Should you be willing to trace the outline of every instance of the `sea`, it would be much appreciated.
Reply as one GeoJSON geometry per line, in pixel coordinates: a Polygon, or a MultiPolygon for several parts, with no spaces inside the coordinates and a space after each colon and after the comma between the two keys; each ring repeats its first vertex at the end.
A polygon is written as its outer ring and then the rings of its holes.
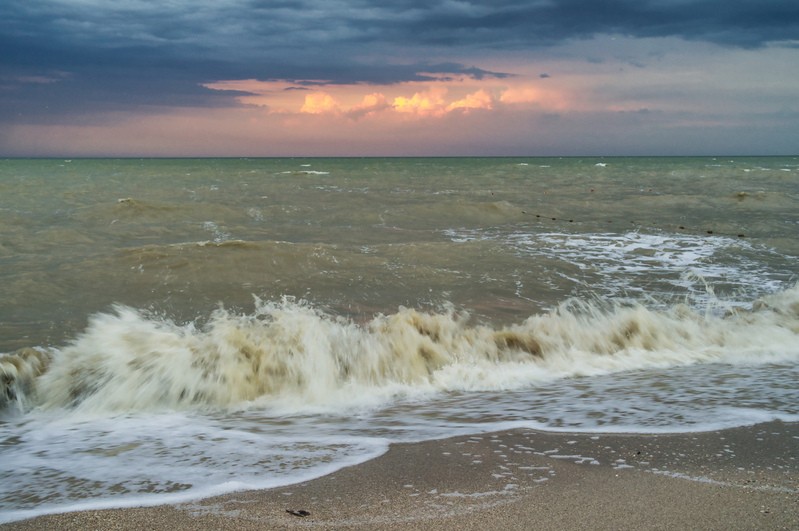
{"type": "Polygon", "coordinates": [[[382,455],[390,445],[516,428],[581,433],[684,433],[748,426],[770,421],[799,422],[799,157],[551,157],[490,158],[0,159],[0,522],[72,510],[176,503],[244,489],[263,489],[306,481],[382,455]]]}

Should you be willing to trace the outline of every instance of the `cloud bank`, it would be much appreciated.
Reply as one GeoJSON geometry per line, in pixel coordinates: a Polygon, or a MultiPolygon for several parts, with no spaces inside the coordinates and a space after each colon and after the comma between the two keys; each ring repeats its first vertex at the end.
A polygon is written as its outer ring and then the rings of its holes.
{"type": "MultiPolygon", "coordinates": [[[[627,111],[634,107],[668,111],[668,103],[650,96],[659,90],[668,100],[676,87],[649,74],[668,63],[668,75],[682,77],[684,73],[667,58],[684,53],[688,74],[702,78],[706,73],[696,60],[701,56],[711,65],[735,64],[749,70],[726,74],[726,85],[760,74],[752,59],[795,58],[799,45],[799,3],[780,0],[404,0],[393,1],[339,0],[128,0],[4,0],[0,10],[0,127],[67,125],[101,126],[124,115],[157,116],[180,109],[217,110],[256,107],[271,113],[338,117],[356,122],[376,117],[442,117],[453,113],[500,112],[521,106],[545,113],[562,113],[570,109],[594,109],[604,93],[608,98],[605,108],[627,111]],[[633,82],[629,71],[636,69],[642,77],[633,82]],[[630,94],[621,100],[622,79],[630,94]],[[742,59],[728,62],[730,54],[742,59]]],[[[771,84],[786,86],[796,81],[795,67],[779,65],[771,84]]],[[[689,103],[698,91],[686,74],[684,101],[689,103]]],[[[770,95],[776,101],[786,99],[783,88],[770,95]]],[[[718,90],[718,80],[706,80],[705,88],[718,90]]],[[[0,151],[8,140],[8,132],[0,134],[0,151]]],[[[784,112],[794,112],[793,104],[785,103],[784,112]]]]}

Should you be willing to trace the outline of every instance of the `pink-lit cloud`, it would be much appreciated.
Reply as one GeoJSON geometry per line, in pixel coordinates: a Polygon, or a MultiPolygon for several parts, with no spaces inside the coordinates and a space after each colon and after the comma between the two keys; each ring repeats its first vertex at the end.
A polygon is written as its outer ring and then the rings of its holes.
{"type": "Polygon", "coordinates": [[[392,108],[398,112],[412,115],[427,116],[439,116],[445,113],[445,98],[448,91],[446,87],[436,86],[422,92],[416,92],[410,97],[402,96],[398,96],[393,99],[392,108]]]}
{"type": "Polygon", "coordinates": [[[379,92],[375,92],[364,96],[361,102],[350,109],[347,113],[350,118],[357,119],[363,117],[367,117],[374,116],[379,113],[390,108],[390,104],[387,100],[385,95],[379,92]]]}
{"type": "MultiPolygon", "coordinates": [[[[795,96],[790,83],[768,88],[770,99],[749,100],[749,94],[765,90],[762,82],[796,55],[793,50],[769,49],[734,55],[712,47],[712,67],[685,53],[663,56],[650,68],[633,65],[628,59],[589,61],[582,59],[601,47],[618,46],[621,39],[573,43],[559,55],[563,58],[533,61],[513,54],[479,63],[472,73],[441,73],[416,71],[405,81],[341,81],[318,77],[260,80],[254,78],[222,79],[193,88],[196,105],[148,105],[149,100],[137,100],[126,109],[110,112],[96,101],[90,112],[74,114],[68,123],[57,123],[50,118],[28,121],[30,107],[14,108],[12,124],[0,128],[0,147],[7,153],[25,155],[171,155],[290,156],[437,155],[623,153],[691,153],[697,151],[749,150],[753,145],[761,152],[786,151],[787,139],[781,144],[747,136],[748,132],[769,128],[780,139],[795,138],[795,115],[785,111],[775,119],[774,108],[790,109],[795,96]],[[745,117],[730,113],[729,109],[746,109],[745,117]],[[742,80],[740,71],[754,73],[742,80]],[[485,72],[508,72],[504,75],[489,75],[485,72]]],[[[13,81],[29,83],[29,92],[74,84],[74,78],[55,75],[52,70],[13,81]]],[[[3,98],[17,93],[9,77],[0,80],[3,98]]],[[[662,42],[637,41],[636,45],[662,46],[662,42]]],[[[642,49],[641,56],[651,57],[650,50],[642,49]]],[[[690,46],[676,41],[673,46],[690,46]]]]}
{"type": "Polygon", "coordinates": [[[451,111],[459,109],[467,111],[475,109],[480,109],[491,110],[494,104],[492,95],[484,89],[481,89],[473,93],[472,93],[461,99],[450,103],[447,107],[447,111],[451,111]]]}
{"type": "Polygon", "coordinates": [[[271,112],[284,114],[339,115],[352,119],[392,115],[405,119],[442,117],[454,111],[467,112],[478,110],[492,111],[504,106],[526,106],[539,109],[562,110],[568,108],[570,89],[546,88],[535,85],[545,83],[539,79],[533,80],[521,78],[512,80],[491,78],[478,80],[465,77],[454,78],[442,76],[438,79],[431,75],[430,81],[397,83],[389,85],[329,84],[317,80],[289,81],[226,80],[205,84],[205,87],[219,91],[233,91],[241,93],[235,97],[241,104],[265,107],[271,112]]]}
{"type": "Polygon", "coordinates": [[[300,110],[301,113],[313,114],[338,113],[341,111],[341,106],[331,95],[325,92],[313,92],[313,93],[305,95],[304,102],[300,110]]]}
{"type": "Polygon", "coordinates": [[[787,153],[795,151],[797,132],[797,17],[791,1],[707,0],[707,9],[685,9],[685,2],[598,2],[590,0],[504,0],[407,2],[278,2],[241,2],[235,10],[226,2],[125,2],[40,0],[32,10],[30,0],[4,0],[0,5],[0,38],[10,53],[0,53],[0,155],[57,154],[167,154],[192,154],[387,153],[493,153],[636,152],[650,153],[712,151],[707,139],[720,138],[719,152],[787,153]]]}

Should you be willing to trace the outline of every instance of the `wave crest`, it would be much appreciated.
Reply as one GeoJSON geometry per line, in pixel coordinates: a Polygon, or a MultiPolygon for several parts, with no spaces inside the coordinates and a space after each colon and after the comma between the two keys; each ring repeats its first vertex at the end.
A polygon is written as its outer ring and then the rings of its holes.
{"type": "Polygon", "coordinates": [[[277,302],[256,301],[255,312],[245,315],[222,309],[215,311],[205,326],[182,325],[123,306],[92,317],[86,331],[67,347],[50,353],[27,349],[0,358],[6,400],[31,406],[117,412],[158,409],[242,407],[253,401],[292,403],[297,409],[385,399],[403,393],[516,388],[560,378],[604,374],[620,371],[717,362],[733,364],[795,362],[799,359],[799,288],[794,288],[754,303],[752,311],[739,311],[723,316],[699,313],[682,304],[661,312],[638,305],[605,307],[597,303],[571,301],[550,312],[532,316],[520,324],[499,329],[472,323],[468,314],[449,308],[437,313],[401,308],[391,315],[379,315],[363,324],[331,315],[304,302],[287,299],[277,302]]]}

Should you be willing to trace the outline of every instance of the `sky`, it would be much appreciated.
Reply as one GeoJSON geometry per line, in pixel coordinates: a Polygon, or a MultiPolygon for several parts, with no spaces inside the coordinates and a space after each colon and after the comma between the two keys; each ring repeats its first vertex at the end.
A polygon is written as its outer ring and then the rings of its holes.
{"type": "Polygon", "coordinates": [[[2,0],[0,7],[0,156],[434,156],[799,155],[799,3],[794,0],[527,0],[2,0]]]}

